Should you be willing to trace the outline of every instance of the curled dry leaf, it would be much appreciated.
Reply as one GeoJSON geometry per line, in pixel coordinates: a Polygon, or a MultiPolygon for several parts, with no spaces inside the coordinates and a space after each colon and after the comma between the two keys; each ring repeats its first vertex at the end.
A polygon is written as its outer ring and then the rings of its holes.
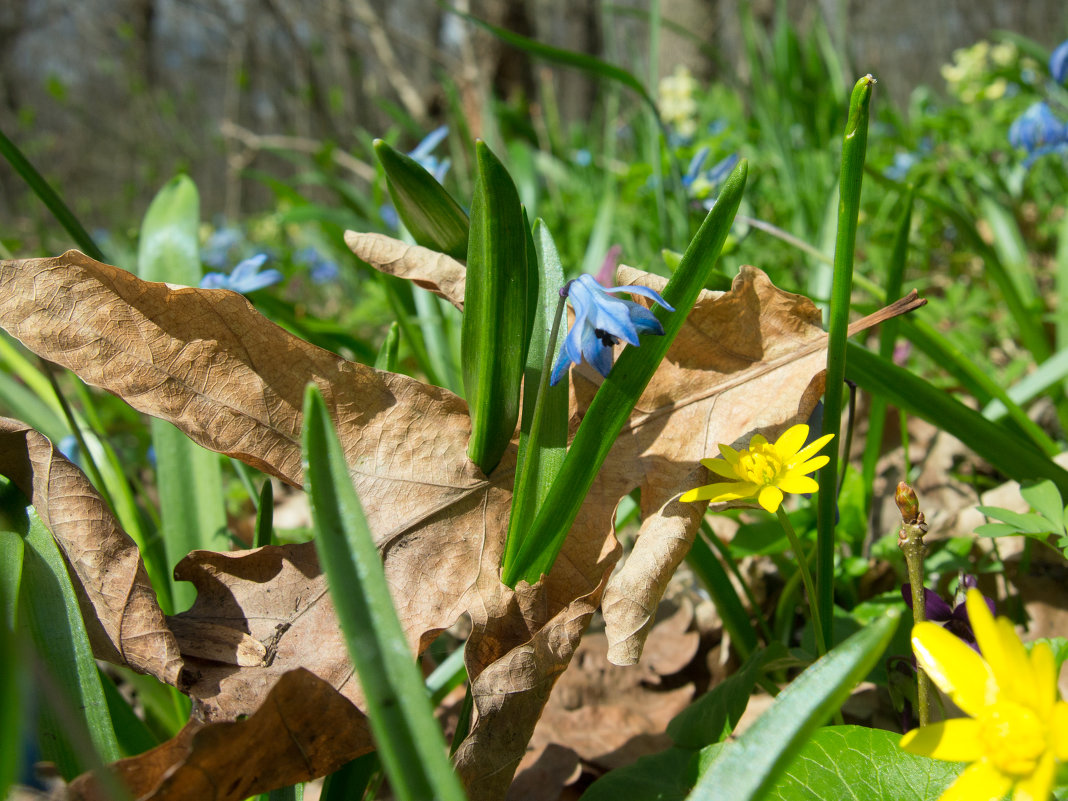
{"type": "Polygon", "coordinates": [[[345,242],[355,255],[381,272],[410,280],[417,285],[438,295],[462,310],[466,277],[466,266],[449,256],[421,246],[408,244],[379,233],[361,233],[349,230],[345,234],[345,242]]]}
{"type": "MultiPolygon", "coordinates": [[[[239,458],[296,486],[301,483],[299,442],[303,388],[311,380],[318,385],[331,411],[409,640],[417,651],[465,612],[473,623],[465,655],[478,717],[455,759],[472,801],[502,798],[554,682],[567,665],[599,600],[620,548],[609,530],[615,503],[639,485],[649,530],[664,531],[675,542],[691,536],[696,517],[672,506],[671,499],[694,485],[694,464],[720,441],[730,442],[807,417],[821,391],[822,342],[808,334],[817,323],[807,300],[776,290],[759,270],[746,267],[727,296],[703,295],[600,473],[550,575],[513,593],[498,581],[515,459],[514,445],[489,478],[465,457],[470,426],[465,403],[447,391],[341,359],[294,337],[266,320],[234,292],[155,285],[72,251],[55,259],[0,262],[0,324],[36,352],[125,399],[137,408],[172,422],[204,446],[239,458]]],[[[181,641],[188,642],[201,625],[216,638],[216,660],[186,654],[197,712],[213,727],[262,709],[276,736],[309,744],[320,730],[318,715],[271,718],[266,709],[273,690],[304,665],[330,686],[330,699],[359,702],[358,686],[337,632],[325,585],[310,545],[228,554],[194,553],[177,570],[199,587],[196,605],[181,617],[181,641]],[[248,665],[249,637],[265,648],[261,664],[248,665]]],[[[361,716],[330,731],[333,751],[295,757],[276,755],[271,775],[279,787],[331,769],[366,746],[361,716]]],[[[193,736],[189,748],[170,748],[171,762],[149,757],[128,771],[156,774],[155,783],[222,754],[238,755],[216,736],[193,736]]],[[[656,593],[637,584],[614,626],[622,641],[648,630],[641,619],[656,593]]],[[[447,261],[421,265],[419,279],[462,297],[462,286],[447,261]]],[[[572,423],[576,425],[595,386],[575,377],[572,423]]],[[[231,798],[227,795],[183,795],[172,785],[165,798],[231,798]]],[[[228,768],[236,774],[245,771],[244,754],[228,768]]],[[[654,558],[659,573],[677,558],[654,558]]],[[[654,276],[641,276],[641,282],[660,288],[654,276]]],[[[628,660],[637,650],[624,644],[628,660]]]]}
{"type": "Polygon", "coordinates": [[[182,682],[182,660],[173,633],[168,629],[136,545],[120,527],[99,494],[78,467],[67,460],[46,437],[16,420],[0,417],[0,474],[8,477],[30,499],[43,523],[51,532],[68,564],[95,657],[128,666],[178,687],[182,682]]]}

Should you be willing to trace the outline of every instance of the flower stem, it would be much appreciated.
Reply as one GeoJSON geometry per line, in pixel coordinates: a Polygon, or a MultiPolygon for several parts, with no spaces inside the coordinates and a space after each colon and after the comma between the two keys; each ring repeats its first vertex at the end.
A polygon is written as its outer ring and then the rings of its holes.
{"type": "Polygon", "coordinates": [[[777,510],[777,516],[789,541],[798,563],[802,579],[808,599],[812,627],[815,633],[815,638],[818,656],[822,657],[827,651],[825,636],[821,621],[817,598],[811,573],[800,542],[781,504],[777,510]]]}
{"type": "MultiPolygon", "coordinates": [[[[926,620],[924,585],[924,566],[923,561],[925,548],[923,537],[928,530],[923,513],[919,511],[918,500],[914,490],[904,482],[899,482],[895,496],[895,500],[901,513],[903,522],[898,537],[898,545],[905,557],[911,590],[914,625],[926,620]]],[[[921,667],[917,666],[917,710],[920,726],[928,726],[930,715],[931,682],[928,676],[921,667]]]]}

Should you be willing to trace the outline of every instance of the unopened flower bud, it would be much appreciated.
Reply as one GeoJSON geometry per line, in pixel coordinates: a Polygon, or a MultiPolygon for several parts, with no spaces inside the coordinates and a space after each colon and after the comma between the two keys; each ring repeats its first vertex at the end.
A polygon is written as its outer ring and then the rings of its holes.
{"type": "Polygon", "coordinates": [[[895,494],[895,501],[898,507],[904,523],[911,524],[918,522],[920,513],[917,495],[912,487],[904,481],[898,483],[895,494]]]}

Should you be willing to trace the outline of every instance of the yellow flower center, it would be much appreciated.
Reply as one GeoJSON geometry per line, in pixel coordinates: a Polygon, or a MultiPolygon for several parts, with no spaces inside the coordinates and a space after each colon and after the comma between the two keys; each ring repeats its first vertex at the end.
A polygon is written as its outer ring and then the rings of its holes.
{"type": "Polygon", "coordinates": [[[1047,749],[1045,725],[1032,710],[1013,702],[1002,701],[989,708],[980,719],[979,738],[989,761],[1005,774],[1016,776],[1027,776],[1034,772],[1042,755],[1047,749]]]}
{"type": "Polygon", "coordinates": [[[782,459],[771,443],[755,445],[739,455],[737,471],[739,477],[746,481],[762,486],[773,485],[781,473],[783,468],[782,459]]]}

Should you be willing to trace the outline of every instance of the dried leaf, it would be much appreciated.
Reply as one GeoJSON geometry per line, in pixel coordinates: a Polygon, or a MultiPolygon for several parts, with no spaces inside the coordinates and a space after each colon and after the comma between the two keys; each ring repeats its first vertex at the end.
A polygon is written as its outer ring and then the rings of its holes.
{"type": "Polygon", "coordinates": [[[381,272],[410,280],[417,285],[438,295],[462,310],[463,306],[466,271],[464,264],[442,253],[417,245],[411,245],[378,233],[359,233],[351,230],[344,233],[345,242],[356,256],[381,272]]]}
{"type": "MultiPolygon", "coordinates": [[[[810,333],[819,323],[809,302],[775,289],[760,271],[746,267],[728,296],[703,296],[605,464],[549,577],[513,592],[498,581],[515,459],[514,444],[488,479],[465,457],[470,425],[465,404],[447,391],[340,359],[292,336],[264,319],[235,293],[145,283],[127,273],[72,252],[57,258],[0,263],[0,324],[36,352],[153,415],[169,420],[206,447],[235,456],[299,487],[301,402],[305,383],[315,381],[328,402],[411,645],[418,650],[465,612],[474,626],[465,653],[478,716],[455,761],[472,800],[501,799],[555,681],[570,661],[620,552],[609,526],[617,499],[640,485],[647,529],[682,543],[700,516],[671,502],[695,483],[694,464],[720,441],[732,442],[807,416],[821,390],[822,342],[810,333]]],[[[230,641],[206,659],[186,647],[187,666],[196,673],[189,691],[207,728],[263,712],[261,737],[310,741],[322,732],[320,716],[271,717],[273,690],[304,666],[329,685],[329,709],[350,709],[360,698],[313,551],[308,545],[226,554],[195,552],[176,569],[199,590],[194,608],[177,617],[186,644],[200,627],[230,641]],[[237,653],[239,644],[264,646],[260,665],[237,653]]],[[[326,745],[274,755],[270,774],[279,787],[336,767],[366,746],[361,719],[340,716],[326,745]]],[[[231,754],[230,775],[244,775],[245,763],[225,737],[195,736],[189,749],[162,747],[174,760],[162,773],[173,776],[231,754]]],[[[619,641],[642,636],[644,609],[655,609],[654,592],[637,585],[614,608],[629,608],[619,641]]],[[[419,258],[418,275],[440,288],[453,266],[419,258]]],[[[576,377],[574,426],[596,386],[576,377]]],[[[653,587],[675,555],[644,571],[653,587]]],[[[168,798],[230,797],[179,793],[182,783],[168,784],[168,798]]],[[[447,294],[463,290],[454,274],[447,294]]],[[[641,276],[641,282],[657,287],[655,276],[641,276]]]]}
{"type": "Polygon", "coordinates": [[[8,477],[28,497],[67,560],[95,657],[125,665],[176,686],[181,684],[182,661],[175,638],[168,629],[137,548],[131,538],[119,527],[110,510],[80,469],[65,458],[46,437],[18,421],[0,417],[0,474],[8,477]]]}

